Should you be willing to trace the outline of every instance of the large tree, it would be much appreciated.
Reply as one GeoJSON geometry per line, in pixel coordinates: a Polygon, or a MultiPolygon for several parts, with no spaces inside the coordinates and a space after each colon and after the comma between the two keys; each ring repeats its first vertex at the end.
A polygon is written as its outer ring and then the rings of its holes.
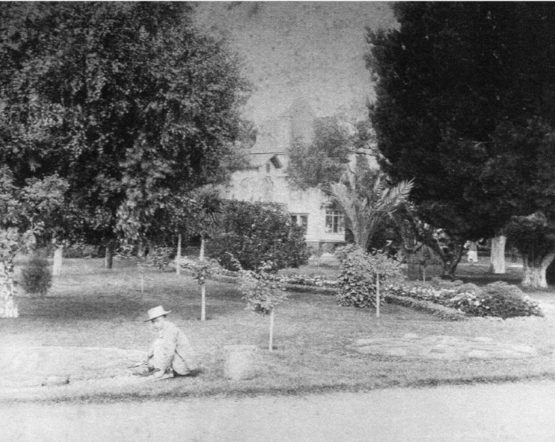
{"type": "Polygon", "coordinates": [[[0,12],[0,61],[3,67],[0,77],[0,100],[3,116],[0,128],[0,160],[12,169],[16,178],[57,172],[68,180],[70,199],[81,215],[78,225],[89,239],[103,243],[110,252],[119,236],[137,238],[145,233],[171,200],[169,196],[183,194],[193,188],[221,177],[221,163],[229,154],[240,127],[239,108],[246,96],[247,86],[240,74],[238,61],[222,42],[206,36],[193,26],[190,5],[186,3],[145,3],[86,2],[82,3],[15,3],[3,5],[0,12]]]}
{"type": "Polygon", "coordinates": [[[317,119],[314,125],[314,136],[312,140],[293,143],[289,151],[288,178],[293,185],[302,189],[311,188],[319,188],[330,197],[330,201],[337,206],[345,215],[355,243],[365,250],[370,246],[374,235],[389,217],[406,199],[413,184],[407,181],[391,187],[386,175],[375,167],[374,133],[368,122],[347,122],[335,116],[317,119]]]}
{"type": "MultiPolygon", "coordinates": [[[[412,196],[417,205],[418,213],[427,223],[444,229],[461,247],[465,240],[492,237],[504,227],[513,215],[526,216],[538,210],[551,211],[552,163],[549,152],[553,152],[542,137],[552,133],[551,123],[555,106],[555,67],[551,61],[555,53],[555,7],[545,3],[422,2],[395,4],[394,9],[399,25],[396,29],[369,33],[369,42],[373,45],[367,63],[377,77],[377,99],[371,113],[378,140],[378,146],[384,157],[381,165],[397,180],[416,178],[412,196]],[[529,135],[539,142],[525,149],[518,142],[529,135]]],[[[535,260],[526,260],[538,273],[542,271],[535,260]]]]}

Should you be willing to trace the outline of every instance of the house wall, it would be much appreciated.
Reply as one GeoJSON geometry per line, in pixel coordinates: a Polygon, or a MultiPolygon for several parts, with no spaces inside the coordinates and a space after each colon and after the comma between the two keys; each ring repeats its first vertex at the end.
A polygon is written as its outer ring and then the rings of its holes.
{"type": "Polygon", "coordinates": [[[308,215],[308,222],[306,234],[306,240],[311,248],[320,248],[321,244],[332,243],[330,244],[345,243],[345,233],[334,233],[326,232],[326,204],[329,200],[320,190],[313,188],[305,190],[294,189],[288,182],[286,173],[288,160],[287,151],[294,141],[299,141],[309,142],[313,135],[313,129],[314,113],[307,103],[301,99],[295,101],[290,107],[286,113],[259,126],[256,143],[250,154],[250,168],[233,174],[229,185],[224,192],[226,198],[255,202],[259,201],[283,204],[286,210],[291,214],[308,215]],[[272,157],[278,161],[272,162],[272,157]]]}
{"type": "Polygon", "coordinates": [[[279,170],[268,162],[258,167],[234,173],[230,184],[225,193],[226,198],[255,202],[259,201],[283,204],[286,210],[292,214],[305,214],[309,217],[306,234],[306,241],[312,247],[316,247],[323,243],[343,243],[345,238],[344,233],[332,233],[326,232],[326,212],[325,205],[328,199],[320,190],[313,188],[305,190],[298,190],[291,187],[287,180],[286,167],[286,155],[278,155],[283,165],[279,170]],[[267,171],[266,164],[270,164],[269,171],[267,171]]]}

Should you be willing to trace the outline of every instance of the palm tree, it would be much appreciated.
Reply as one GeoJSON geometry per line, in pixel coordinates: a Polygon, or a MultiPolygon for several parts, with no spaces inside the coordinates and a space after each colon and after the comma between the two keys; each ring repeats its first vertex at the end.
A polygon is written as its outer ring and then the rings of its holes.
{"type": "Polygon", "coordinates": [[[413,181],[403,181],[394,186],[388,185],[386,175],[378,170],[371,170],[366,160],[358,155],[355,165],[355,172],[350,167],[346,170],[340,182],[330,183],[328,193],[331,198],[341,209],[350,222],[355,243],[365,250],[382,222],[389,216],[403,203],[407,200],[413,185],[413,181]]]}

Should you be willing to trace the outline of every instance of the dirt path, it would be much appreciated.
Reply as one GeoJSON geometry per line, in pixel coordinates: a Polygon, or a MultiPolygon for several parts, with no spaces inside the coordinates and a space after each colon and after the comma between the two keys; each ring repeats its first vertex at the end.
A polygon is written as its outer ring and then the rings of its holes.
{"type": "Polygon", "coordinates": [[[213,398],[102,404],[0,404],[0,441],[160,441],[408,441],[555,441],[555,382],[542,381],[529,383],[465,386],[449,386],[421,389],[391,389],[362,393],[345,393],[291,397],[264,397],[233,399],[213,398]]]}

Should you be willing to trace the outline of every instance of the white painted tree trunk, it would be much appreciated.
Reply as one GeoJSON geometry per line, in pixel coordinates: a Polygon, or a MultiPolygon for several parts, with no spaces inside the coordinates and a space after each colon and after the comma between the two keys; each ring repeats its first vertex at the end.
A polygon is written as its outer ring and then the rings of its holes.
{"type": "Polygon", "coordinates": [[[177,251],[175,259],[176,272],[179,276],[180,275],[181,265],[182,243],[182,236],[180,233],[178,236],[177,249],[177,251]]]}
{"type": "Polygon", "coordinates": [[[523,265],[523,275],[522,286],[532,288],[546,288],[548,287],[546,279],[546,267],[531,267],[527,265],[523,265]]]}
{"type": "Polygon", "coordinates": [[[503,274],[506,272],[505,259],[505,254],[506,236],[502,235],[499,235],[491,239],[490,265],[490,272],[496,274],[503,274]]]}
{"type": "Polygon", "coordinates": [[[273,344],[274,324],[274,318],[275,320],[274,313],[274,309],[272,308],[270,312],[270,321],[269,340],[269,344],[268,349],[270,352],[273,351],[273,344]]]}
{"type": "Polygon", "coordinates": [[[551,253],[547,255],[539,262],[535,261],[531,263],[527,256],[523,256],[523,275],[522,286],[526,287],[539,289],[548,288],[546,277],[546,271],[549,266],[555,257],[555,253],[551,253]]]}
{"type": "Polygon", "coordinates": [[[14,295],[13,272],[13,266],[8,262],[0,262],[0,318],[17,318],[19,315],[17,306],[15,302],[14,295]]]}
{"type": "Polygon", "coordinates": [[[53,262],[52,275],[55,276],[60,276],[62,271],[63,253],[63,246],[59,246],[55,249],[54,253],[53,262]]]}

